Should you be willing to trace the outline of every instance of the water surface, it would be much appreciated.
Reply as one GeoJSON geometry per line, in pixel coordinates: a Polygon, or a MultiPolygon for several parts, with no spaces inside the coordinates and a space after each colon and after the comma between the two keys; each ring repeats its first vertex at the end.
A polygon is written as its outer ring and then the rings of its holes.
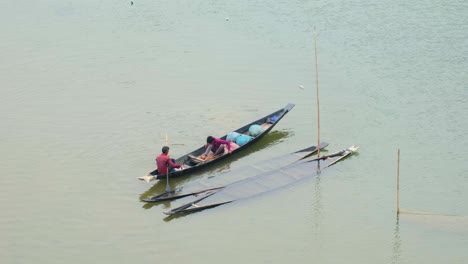
{"type": "MultiPolygon", "coordinates": [[[[9,1],[0,12],[0,73],[1,158],[0,207],[0,263],[130,263],[151,263],[164,261],[195,263],[303,263],[313,261],[320,263],[465,263],[468,259],[467,201],[468,177],[467,153],[468,69],[468,4],[464,1],[273,1],[132,1],[72,1],[9,1]],[[163,213],[177,203],[165,203],[149,207],[138,201],[142,195],[163,191],[166,184],[146,184],[135,179],[150,171],[168,132],[172,156],[179,156],[200,146],[208,134],[221,135],[280,108],[290,102],[297,105],[275,128],[276,133],[264,138],[251,152],[195,177],[210,176],[303,148],[317,143],[317,131],[313,32],[317,30],[321,123],[321,139],[330,143],[328,150],[333,151],[355,144],[362,146],[359,153],[314,178],[277,192],[165,222],[163,213]],[[401,215],[397,220],[395,199],[397,148],[401,150],[401,206],[406,209],[459,216],[401,215]]],[[[191,179],[181,179],[171,184],[180,186],[191,179]]]]}

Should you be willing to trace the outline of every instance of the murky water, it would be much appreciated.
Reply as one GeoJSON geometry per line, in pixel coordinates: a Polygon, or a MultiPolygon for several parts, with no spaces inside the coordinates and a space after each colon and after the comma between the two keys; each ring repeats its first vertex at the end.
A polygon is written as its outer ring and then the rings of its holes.
{"type": "MultiPolygon", "coordinates": [[[[5,1],[0,12],[0,85],[1,146],[0,219],[0,263],[127,263],[182,262],[193,263],[307,263],[466,263],[468,259],[468,205],[468,166],[466,162],[468,98],[468,4],[464,1],[227,1],[132,1],[71,1],[5,1]],[[313,28],[317,31],[321,117],[321,139],[330,143],[328,150],[333,151],[355,144],[361,145],[359,153],[329,169],[320,176],[280,191],[166,222],[162,212],[184,201],[147,206],[139,201],[140,197],[163,191],[166,184],[146,184],[135,179],[153,169],[155,156],[163,145],[167,131],[172,156],[179,156],[200,146],[208,134],[221,135],[280,108],[290,102],[297,105],[263,140],[248,153],[194,177],[201,178],[314,145],[317,140],[313,28]],[[443,215],[403,214],[396,218],[396,171],[398,146],[401,150],[401,207],[407,210],[431,212],[443,215]]],[[[186,178],[171,182],[174,188],[192,180],[186,178]]]]}

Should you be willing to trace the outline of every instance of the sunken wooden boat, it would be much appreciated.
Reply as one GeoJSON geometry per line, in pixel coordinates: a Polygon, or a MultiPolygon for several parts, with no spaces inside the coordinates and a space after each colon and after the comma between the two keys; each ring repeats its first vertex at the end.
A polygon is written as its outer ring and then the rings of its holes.
{"type": "MultiPolygon", "coordinates": [[[[217,156],[203,160],[199,157],[205,152],[205,147],[201,147],[187,154],[174,160],[178,164],[183,164],[184,169],[179,169],[168,174],[158,174],[157,169],[151,172],[147,175],[139,178],[141,180],[150,181],[156,179],[164,179],[177,177],[187,175],[213,165],[219,162],[239,153],[253,145],[272,130],[275,126],[295,105],[290,103],[284,107],[276,111],[250,123],[236,130],[232,131],[243,135],[251,136],[248,129],[253,125],[258,125],[262,127],[262,132],[251,139],[250,141],[234,150],[230,153],[225,152],[218,156],[217,156]]],[[[226,140],[229,134],[227,134],[219,138],[226,140]]]]}
{"type": "Polygon", "coordinates": [[[239,200],[256,196],[295,184],[302,180],[320,175],[323,170],[335,164],[358,150],[360,146],[354,145],[350,147],[328,155],[317,158],[305,159],[299,164],[295,163],[289,165],[275,170],[265,172],[258,175],[217,188],[213,188],[204,193],[192,202],[186,203],[167,212],[163,212],[167,215],[171,215],[186,214],[212,208],[239,200]]]}

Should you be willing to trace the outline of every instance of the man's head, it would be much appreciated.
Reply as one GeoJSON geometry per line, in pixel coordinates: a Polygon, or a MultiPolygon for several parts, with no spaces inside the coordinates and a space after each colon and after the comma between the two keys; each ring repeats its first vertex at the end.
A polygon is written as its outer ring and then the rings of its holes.
{"type": "Polygon", "coordinates": [[[214,138],[212,136],[208,136],[207,139],[207,143],[210,144],[214,141],[214,138]]]}
{"type": "Polygon", "coordinates": [[[164,146],[162,149],[162,153],[167,154],[169,153],[169,147],[168,146],[164,146]]]}

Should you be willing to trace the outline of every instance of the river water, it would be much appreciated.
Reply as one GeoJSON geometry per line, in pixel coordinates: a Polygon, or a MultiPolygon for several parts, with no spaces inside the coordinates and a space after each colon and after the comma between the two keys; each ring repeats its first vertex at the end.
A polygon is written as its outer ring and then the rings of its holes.
{"type": "Polygon", "coordinates": [[[145,0],[121,1],[18,0],[3,2],[0,14],[0,117],[0,167],[2,174],[0,185],[0,263],[329,263],[468,263],[468,165],[466,161],[468,120],[468,5],[466,1],[329,1],[213,1],[145,0]],[[172,188],[206,176],[221,176],[224,172],[316,144],[318,135],[315,86],[314,27],[317,34],[318,65],[320,96],[320,139],[329,143],[329,153],[356,144],[361,146],[358,153],[328,169],[319,176],[278,191],[184,217],[166,219],[163,213],[184,201],[147,206],[139,199],[163,191],[166,183],[145,183],[135,179],[154,169],[154,159],[164,144],[167,132],[172,157],[177,157],[201,146],[208,135],[220,136],[291,103],[297,105],[272,131],[247,153],[195,176],[171,181],[172,188]],[[396,214],[397,148],[401,150],[400,175],[400,207],[408,211],[423,211],[431,214],[396,214]]]}

